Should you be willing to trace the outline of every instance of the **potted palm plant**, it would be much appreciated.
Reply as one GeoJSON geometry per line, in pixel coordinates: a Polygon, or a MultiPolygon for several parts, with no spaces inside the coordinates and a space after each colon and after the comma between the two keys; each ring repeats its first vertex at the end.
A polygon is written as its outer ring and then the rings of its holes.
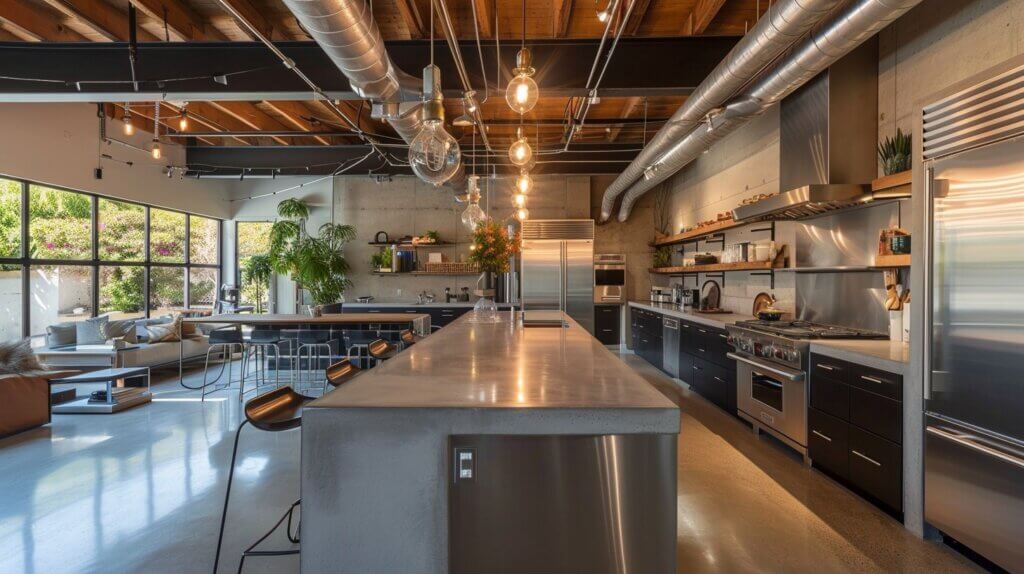
{"type": "Polygon", "coordinates": [[[309,205],[298,199],[289,199],[281,202],[278,207],[279,220],[271,227],[269,258],[274,271],[287,275],[310,294],[314,312],[323,305],[342,301],[345,290],[352,285],[347,277],[350,267],[344,255],[344,245],[355,238],[355,227],[348,225],[326,223],[320,226],[314,236],[309,233],[306,226],[309,216],[309,205]]]}

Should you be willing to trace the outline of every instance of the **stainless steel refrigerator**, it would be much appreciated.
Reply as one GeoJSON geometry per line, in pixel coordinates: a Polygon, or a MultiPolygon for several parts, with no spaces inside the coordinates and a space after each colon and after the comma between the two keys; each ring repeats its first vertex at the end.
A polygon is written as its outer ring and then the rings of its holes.
{"type": "Polygon", "coordinates": [[[593,334],[594,316],[593,291],[594,287],[594,220],[527,220],[522,223],[521,290],[522,307],[526,317],[533,311],[563,311],[593,334]]]}
{"type": "MultiPolygon", "coordinates": [[[[929,140],[926,126],[925,152],[927,176],[927,250],[925,360],[925,520],[944,534],[1006,570],[1024,573],[1024,340],[1024,134],[967,150],[963,147],[943,156],[940,147],[961,144],[978,138],[949,138],[949,132],[929,140]]],[[[955,110],[925,109],[926,125],[940,126],[956,120],[955,110]]],[[[963,120],[963,130],[979,129],[984,124],[963,120]]]]}

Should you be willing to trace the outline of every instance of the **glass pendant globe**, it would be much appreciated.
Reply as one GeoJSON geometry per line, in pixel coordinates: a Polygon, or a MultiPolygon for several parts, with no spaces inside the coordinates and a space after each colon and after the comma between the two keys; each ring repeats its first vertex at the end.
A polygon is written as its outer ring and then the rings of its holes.
{"type": "Polygon", "coordinates": [[[471,202],[461,215],[461,220],[465,227],[471,231],[475,231],[477,227],[487,219],[487,216],[477,203],[471,202]]]}
{"type": "Polygon", "coordinates": [[[520,221],[526,221],[529,217],[529,210],[524,207],[517,209],[516,214],[516,218],[520,221]]]}
{"type": "Polygon", "coordinates": [[[514,203],[517,208],[521,207],[525,207],[526,201],[526,196],[523,194],[514,194],[513,199],[514,203]]]}
{"type": "Polygon", "coordinates": [[[528,194],[532,189],[533,185],[533,181],[529,174],[523,171],[517,178],[515,184],[516,191],[520,194],[528,194]]]}
{"type": "Polygon", "coordinates": [[[435,186],[439,186],[448,181],[457,171],[460,164],[461,152],[457,141],[445,129],[442,120],[429,120],[424,122],[423,126],[420,131],[410,144],[409,153],[409,161],[414,173],[423,180],[435,186]]]}
{"type": "Polygon", "coordinates": [[[506,92],[506,100],[511,109],[520,114],[524,114],[532,110],[538,101],[539,93],[538,87],[535,81],[523,71],[514,77],[509,83],[506,92]]]}
{"type": "Polygon", "coordinates": [[[532,149],[525,137],[521,137],[511,145],[509,151],[509,157],[511,162],[517,166],[523,166],[530,162],[533,155],[532,149]]]}

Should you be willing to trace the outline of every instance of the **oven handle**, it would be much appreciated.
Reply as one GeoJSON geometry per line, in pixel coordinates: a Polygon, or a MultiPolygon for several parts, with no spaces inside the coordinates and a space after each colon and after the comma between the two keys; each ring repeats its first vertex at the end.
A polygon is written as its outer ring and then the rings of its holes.
{"type": "Polygon", "coordinates": [[[803,381],[805,376],[802,371],[798,371],[781,367],[771,366],[736,353],[727,353],[727,357],[745,363],[758,369],[784,378],[790,381],[803,381]]]}

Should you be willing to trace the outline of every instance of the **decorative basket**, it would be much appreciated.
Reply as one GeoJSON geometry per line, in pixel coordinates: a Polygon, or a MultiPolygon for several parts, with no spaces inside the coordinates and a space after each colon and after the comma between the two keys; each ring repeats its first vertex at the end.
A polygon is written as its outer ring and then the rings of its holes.
{"type": "Polygon", "coordinates": [[[479,268],[475,263],[465,262],[428,262],[424,264],[424,271],[432,273],[474,273],[479,272],[479,268]]]}

